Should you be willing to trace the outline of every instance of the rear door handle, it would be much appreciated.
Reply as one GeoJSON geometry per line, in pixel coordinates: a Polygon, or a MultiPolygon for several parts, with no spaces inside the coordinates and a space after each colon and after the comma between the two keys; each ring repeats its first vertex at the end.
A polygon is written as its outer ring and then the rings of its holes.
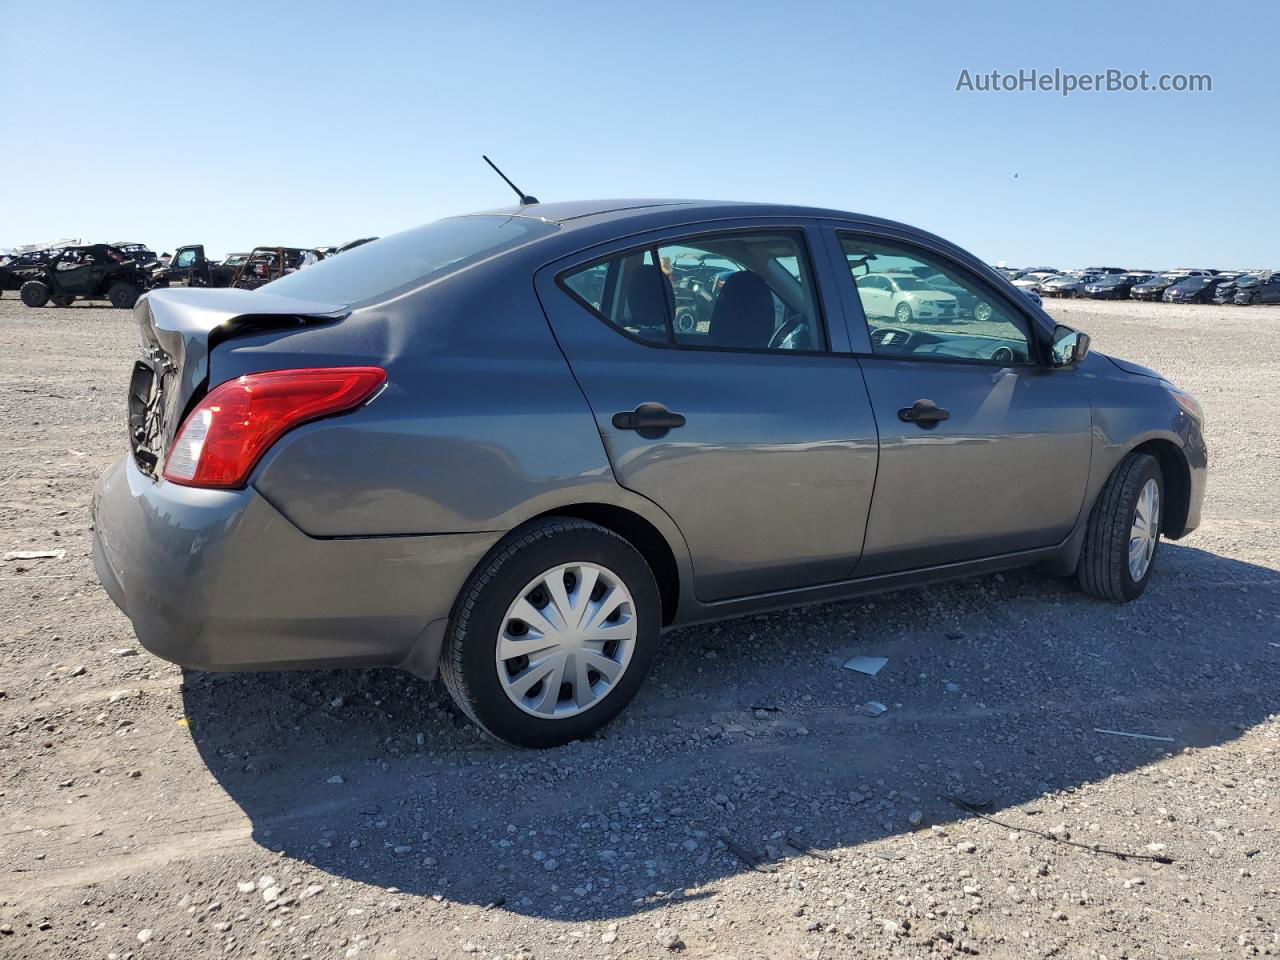
{"type": "Polygon", "coordinates": [[[899,419],[906,422],[913,422],[923,424],[932,424],[949,419],[949,411],[939,407],[931,399],[919,399],[910,407],[903,408],[898,411],[899,419]]]}
{"type": "Polygon", "coordinates": [[[612,424],[616,429],[660,432],[684,426],[687,420],[683,415],[670,411],[663,404],[652,402],[645,402],[636,407],[634,411],[616,413],[612,418],[612,424]]]}

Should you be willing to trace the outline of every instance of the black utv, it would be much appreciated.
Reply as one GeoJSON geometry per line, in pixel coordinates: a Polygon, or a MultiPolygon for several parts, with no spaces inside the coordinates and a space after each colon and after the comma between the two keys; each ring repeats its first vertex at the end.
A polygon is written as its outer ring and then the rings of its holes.
{"type": "Polygon", "coordinates": [[[185,286],[192,287],[229,287],[236,272],[236,266],[212,261],[206,257],[203,245],[198,244],[180,247],[176,250],[168,266],[156,272],[152,282],[153,287],[185,286]]]}
{"type": "Polygon", "coordinates": [[[131,309],[150,282],[150,272],[115,247],[104,244],[66,247],[44,265],[38,276],[23,283],[20,292],[21,299],[28,307],[41,307],[51,302],[56,306],[70,306],[76,299],[109,300],[114,308],[131,309]]]}
{"type": "Polygon", "coordinates": [[[5,291],[19,291],[26,281],[39,277],[46,262],[56,255],[56,251],[42,250],[22,253],[0,263],[0,296],[5,291]]]}
{"type": "Polygon", "coordinates": [[[121,241],[109,244],[124,254],[126,258],[134,261],[145,267],[152,268],[158,264],[159,258],[149,247],[141,243],[121,241]]]}

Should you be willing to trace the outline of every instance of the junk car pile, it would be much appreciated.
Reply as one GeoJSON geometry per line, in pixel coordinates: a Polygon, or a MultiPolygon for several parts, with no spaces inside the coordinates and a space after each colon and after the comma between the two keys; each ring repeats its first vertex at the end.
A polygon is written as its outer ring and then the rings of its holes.
{"type": "Polygon", "coordinates": [[[69,306],[78,300],[108,302],[114,307],[130,310],[145,291],[173,287],[231,287],[251,290],[326,258],[363,245],[377,238],[362,238],[341,246],[310,248],[259,246],[248,252],[233,253],[220,260],[209,258],[202,243],[180,246],[174,254],[156,255],[145,243],[127,242],[81,244],[63,241],[47,248],[27,249],[0,256],[0,297],[6,291],[15,291],[28,307],[69,306]]]}

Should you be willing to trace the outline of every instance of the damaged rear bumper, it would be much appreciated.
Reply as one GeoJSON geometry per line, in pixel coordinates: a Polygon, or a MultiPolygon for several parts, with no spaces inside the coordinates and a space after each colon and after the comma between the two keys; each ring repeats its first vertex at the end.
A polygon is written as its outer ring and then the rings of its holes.
{"type": "Polygon", "coordinates": [[[93,496],[93,556],[96,573],[113,601],[128,616],[142,645],[154,654],[181,665],[206,670],[248,670],[338,666],[402,666],[427,675],[433,672],[450,609],[467,576],[501,534],[487,533],[323,539],[306,536],[252,487],[242,490],[205,490],[150,479],[127,456],[103,473],[93,496]]]}

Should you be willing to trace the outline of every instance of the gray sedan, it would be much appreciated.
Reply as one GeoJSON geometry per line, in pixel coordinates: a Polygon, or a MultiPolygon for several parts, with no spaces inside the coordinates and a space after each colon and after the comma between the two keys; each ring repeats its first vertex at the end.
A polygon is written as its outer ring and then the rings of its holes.
{"type": "Polygon", "coordinates": [[[681,200],[537,204],[448,219],[369,243],[257,289],[174,289],[149,292],[134,309],[144,345],[128,386],[129,452],[101,477],[94,496],[94,562],[101,581],[152,653],[195,669],[252,670],[322,666],[395,666],[443,680],[463,710],[492,735],[517,744],[548,747],[588,735],[616,716],[639,688],[666,628],[1032,564],[1074,579],[1087,595],[1117,603],[1139,597],[1152,574],[1161,536],[1178,539],[1198,526],[1207,462],[1198,403],[1154,372],[1089,350],[1088,336],[1055,323],[983,262],[940,238],[894,222],[823,209],[681,200]],[[991,309],[938,321],[906,312],[867,317],[863,292],[901,275],[929,276],[991,309]]]}

